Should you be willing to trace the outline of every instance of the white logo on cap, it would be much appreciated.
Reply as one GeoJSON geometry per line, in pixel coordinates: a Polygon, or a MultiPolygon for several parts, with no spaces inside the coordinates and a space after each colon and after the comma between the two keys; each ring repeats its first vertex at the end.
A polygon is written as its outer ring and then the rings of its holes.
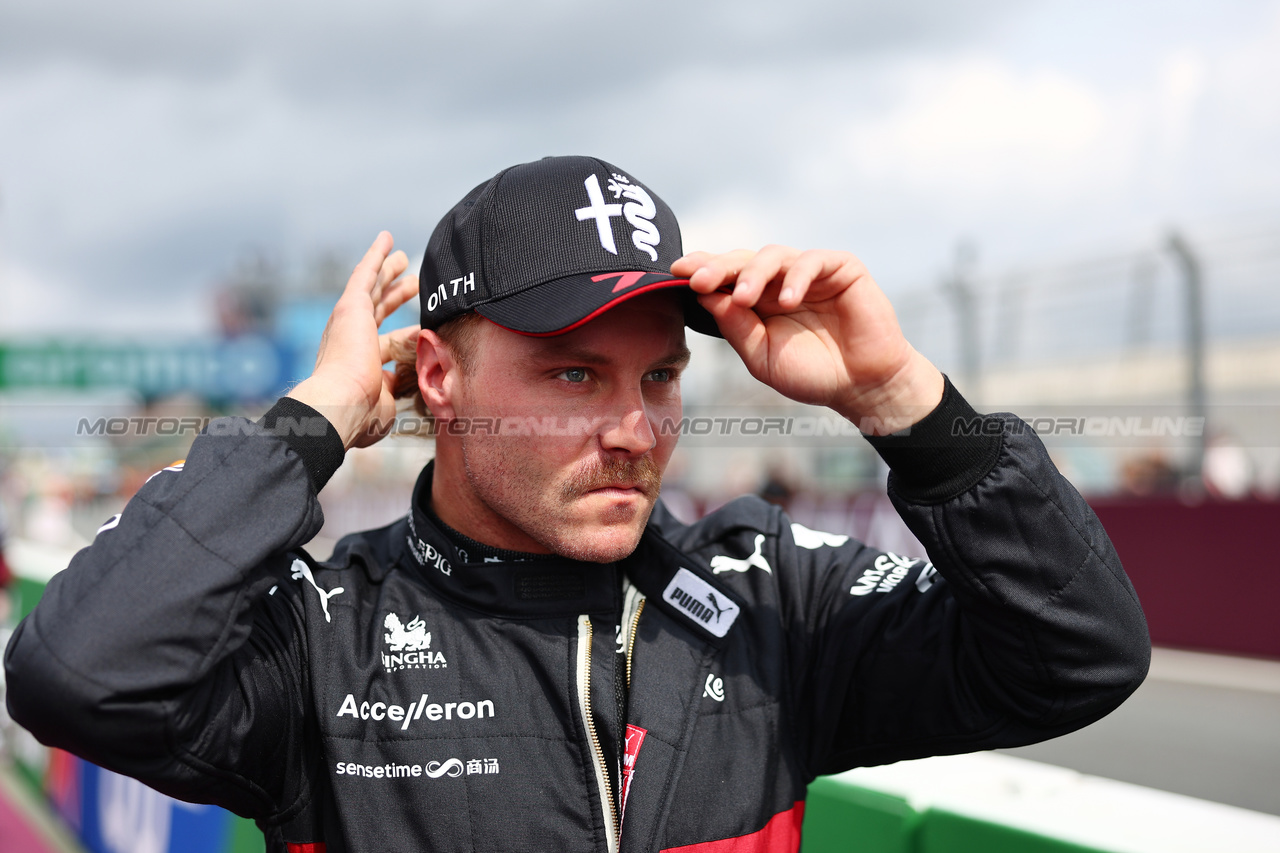
{"type": "Polygon", "coordinates": [[[605,204],[597,175],[593,173],[584,182],[591,205],[575,210],[578,221],[584,221],[593,217],[596,221],[600,241],[603,248],[616,256],[617,250],[611,224],[611,218],[622,215],[622,204],[605,204]]]}
{"type": "Polygon", "coordinates": [[[624,197],[629,200],[625,205],[618,203],[606,203],[597,175],[593,174],[583,181],[591,205],[574,210],[578,221],[595,220],[602,248],[614,255],[618,254],[611,223],[612,217],[623,216],[633,227],[632,241],[635,247],[648,254],[652,261],[657,261],[657,252],[654,247],[660,243],[660,235],[652,220],[657,212],[656,204],[644,188],[631,182],[623,175],[614,172],[609,180],[608,188],[616,200],[624,197]]]}
{"type": "Polygon", "coordinates": [[[623,214],[628,222],[636,229],[632,235],[633,244],[639,249],[647,253],[654,262],[658,259],[655,247],[660,241],[660,235],[652,220],[657,211],[656,205],[648,193],[641,187],[632,183],[624,176],[614,172],[608,186],[615,199],[625,197],[632,200],[623,207],[623,214]]]}

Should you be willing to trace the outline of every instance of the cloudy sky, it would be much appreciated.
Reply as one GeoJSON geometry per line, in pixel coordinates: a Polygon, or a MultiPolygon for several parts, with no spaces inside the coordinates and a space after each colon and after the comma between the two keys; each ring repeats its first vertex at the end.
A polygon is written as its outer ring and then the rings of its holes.
{"type": "Polygon", "coordinates": [[[976,241],[984,264],[996,266],[1136,239],[1176,222],[1278,213],[1280,189],[1280,3],[1236,0],[1122,3],[1060,0],[861,0],[620,3],[392,0],[332,2],[6,0],[0,11],[0,331],[199,332],[213,328],[210,289],[250,252],[264,252],[295,272],[322,251],[354,263],[377,230],[387,227],[411,256],[419,254],[435,221],[464,192],[506,165],[550,154],[591,153],[627,168],[659,192],[681,216],[687,250],[780,242],[848,248],[861,255],[891,294],[937,277],[961,238],[976,241]]]}

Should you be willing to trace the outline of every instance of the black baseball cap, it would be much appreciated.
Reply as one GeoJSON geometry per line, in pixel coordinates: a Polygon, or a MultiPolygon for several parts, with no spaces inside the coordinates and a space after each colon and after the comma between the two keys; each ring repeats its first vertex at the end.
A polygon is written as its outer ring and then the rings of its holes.
{"type": "Polygon", "coordinates": [[[686,325],[705,334],[720,336],[713,318],[697,302],[687,280],[672,277],[669,266],[683,254],[678,223],[670,208],[654,193],[628,173],[602,160],[581,156],[552,157],[508,168],[471,191],[440,220],[427,246],[420,277],[421,326],[433,330],[453,318],[474,311],[505,328],[527,335],[546,336],[568,332],[628,299],[660,288],[683,288],[686,325]]]}

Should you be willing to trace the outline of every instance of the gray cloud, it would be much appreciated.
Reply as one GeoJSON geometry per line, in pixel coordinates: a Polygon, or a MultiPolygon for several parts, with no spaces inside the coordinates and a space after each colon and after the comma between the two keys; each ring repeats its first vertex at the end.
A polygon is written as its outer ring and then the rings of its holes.
{"type": "Polygon", "coordinates": [[[959,40],[1009,4],[995,0],[954,4],[811,3],[785,7],[765,2],[601,4],[584,2],[431,4],[388,1],[373,4],[149,3],[12,2],[0,14],[0,106],[14,136],[0,150],[11,164],[0,175],[10,206],[10,252],[19,262],[130,297],[162,289],[175,269],[198,270],[207,280],[229,265],[228,252],[265,245],[293,255],[334,242],[353,252],[381,224],[398,224],[411,248],[421,241],[441,212],[467,188],[508,163],[551,153],[600,152],[643,174],[661,173],[680,204],[748,175],[766,192],[779,173],[794,87],[822,61],[862,62],[914,43],[959,40]]]}
{"type": "MultiPolygon", "coordinates": [[[[594,152],[649,181],[703,235],[728,218],[753,239],[864,246],[874,269],[917,270],[945,260],[958,229],[1004,229],[1006,244],[1052,244],[1064,225],[1102,231],[1122,215],[1082,216],[1082,203],[1028,212],[1035,200],[1018,187],[995,187],[983,208],[963,193],[898,186],[849,154],[848,129],[867,127],[917,94],[908,84],[916,68],[979,52],[1005,58],[1012,79],[1025,68],[1067,67],[1087,82],[1090,67],[1075,42],[1098,25],[1079,4],[1041,0],[774,3],[761,0],[604,4],[576,1],[427,3],[392,0],[362,4],[168,3],[7,0],[0,16],[0,259],[66,289],[79,307],[109,298],[158,310],[225,275],[243,252],[262,250],[297,270],[315,252],[332,250],[354,261],[378,228],[389,227],[409,252],[417,255],[435,221],[464,191],[505,165],[549,154],[594,152]],[[1060,45],[1053,32],[1072,24],[1060,45]]],[[[1260,192],[1241,177],[1247,161],[1265,162],[1273,134],[1244,145],[1231,114],[1220,119],[1214,149],[1242,152],[1203,171],[1247,201],[1260,192]]],[[[1149,63],[1153,55],[1199,35],[1193,19],[1153,46],[1127,42],[1139,13],[1089,43],[1149,63]]],[[[1142,103],[1142,67],[1121,78],[1109,65],[1100,93],[1122,83],[1142,103]]],[[[148,323],[141,308],[132,314],[139,329],[148,323]]],[[[102,315],[81,307],[86,323],[102,315]]],[[[1163,202],[1146,200],[1143,217],[1163,202]]]]}
{"type": "Polygon", "coordinates": [[[426,3],[397,0],[352,4],[261,3],[238,0],[223,2],[86,4],[81,0],[9,0],[0,16],[0,67],[10,71],[65,62],[85,64],[110,74],[175,77],[197,82],[228,77],[251,68],[293,97],[310,100],[416,98],[415,108],[446,105],[465,113],[527,108],[574,101],[626,90],[657,72],[703,66],[731,69],[815,62],[832,56],[874,56],[919,44],[954,43],[986,28],[993,17],[1019,4],[1011,0],[872,2],[818,2],[787,4],[755,0],[690,3],[679,0],[656,0],[643,4],[604,4],[574,0],[534,3],[488,2],[426,3]]]}

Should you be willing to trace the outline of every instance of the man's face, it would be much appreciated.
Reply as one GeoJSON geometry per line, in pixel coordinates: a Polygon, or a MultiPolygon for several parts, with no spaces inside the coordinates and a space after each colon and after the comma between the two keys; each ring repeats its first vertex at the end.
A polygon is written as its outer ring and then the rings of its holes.
{"type": "Polygon", "coordinates": [[[677,295],[668,291],[637,297],[568,333],[545,338],[520,335],[483,322],[469,371],[463,373],[454,398],[454,412],[460,418],[503,418],[501,434],[466,429],[459,442],[466,474],[463,494],[435,499],[462,499],[474,538],[514,550],[547,551],[582,560],[609,563],[633,552],[657,497],[661,478],[678,437],[659,429],[664,419],[681,419],[679,375],[688,360],[681,309],[677,295]]]}

